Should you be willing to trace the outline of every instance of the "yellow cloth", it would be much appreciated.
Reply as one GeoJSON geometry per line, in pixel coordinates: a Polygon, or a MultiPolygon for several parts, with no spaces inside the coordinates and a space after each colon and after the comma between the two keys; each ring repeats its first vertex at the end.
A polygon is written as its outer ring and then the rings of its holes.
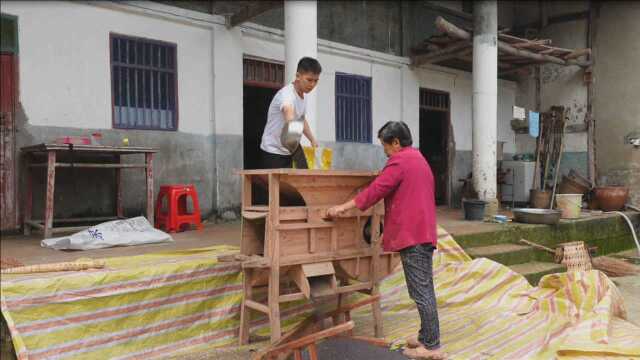
{"type": "Polygon", "coordinates": [[[308,166],[309,169],[318,169],[327,170],[331,169],[332,163],[332,149],[327,147],[318,147],[318,148],[303,146],[303,149],[308,166]]]}

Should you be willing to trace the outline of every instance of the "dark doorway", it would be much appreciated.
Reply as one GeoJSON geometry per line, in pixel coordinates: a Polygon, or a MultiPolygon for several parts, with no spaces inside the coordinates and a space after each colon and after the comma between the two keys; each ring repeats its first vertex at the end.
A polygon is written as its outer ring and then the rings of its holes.
{"type": "Polygon", "coordinates": [[[276,89],[257,87],[244,85],[243,108],[244,112],[243,119],[244,157],[244,169],[255,169],[260,168],[260,147],[262,135],[267,121],[267,113],[271,100],[278,90],[276,89]]]}
{"type": "Polygon", "coordinates": [[[263,133],[267,120],[267,112],[271,101],[279,89],[284,86],[284,65],[250,58],[243,59],[243,117],[244,169],[255,169],[260,168],[260,145],[263,133]]]}
{"type": "Polygon", "coordinates": [[[426,89],[420,89],[420,113],[419,121],[420,151],[427,160],[433,172],[435,183],[435,196],[437,205],[444,205],[448,203],[449,165],[449,131],[450,127],[449,94],[444,92],[426,89]]]}

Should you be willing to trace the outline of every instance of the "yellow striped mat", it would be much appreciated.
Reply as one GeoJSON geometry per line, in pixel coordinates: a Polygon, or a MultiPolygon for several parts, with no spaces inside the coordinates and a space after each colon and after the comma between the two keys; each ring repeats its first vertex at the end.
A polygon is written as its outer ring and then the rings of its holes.
{"type": "MultiPolygon", "coordinates": [[[[241,272],[237,265],[216,262],[215,256],[238,251],[235,247],[217,246],[203,249],[107,259],[106,269],[77,272],[3,276],[1,283],[2,313],[9,326],[19,359],[148,359],[237,344],[241,295],[241,272]]],[[[570,274],[564,273],[544,276],[537,287],[531,287],[523,277],[504,266],[486,259],[472,260],[443,229],[439,229],[439,245],[434,260],[434,277],[439,310],[442,344],[452,359],[551,359],[592,359],[640,357],[640,328],[627,321],[622,298],[615,286],[605,275],[597,271],[570,274]]],[[[397,347],[403,346],[403,338],[418,332],[419,322],[415,304],[409,299],[401,267],[381,283],[385,335],[397,347]]],[[[284,330],[289,329],[310,314],[313,305],[304,301],[285,304],[280,308],[284,330]]],[[[353,314],[357,334],[372,335],[372,322],[370,309],[362,309],[353,314]]],[[[256,315],[252,320],[252,335],[269,336],[267,317],[256,315]]],[[[359,296],[355,295],[349,300],[356,301],[359,296]]]]}

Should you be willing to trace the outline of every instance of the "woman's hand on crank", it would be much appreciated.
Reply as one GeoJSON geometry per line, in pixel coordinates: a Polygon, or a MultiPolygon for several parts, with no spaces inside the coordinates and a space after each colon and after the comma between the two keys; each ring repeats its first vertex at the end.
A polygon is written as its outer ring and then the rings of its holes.
{"type": "Polygon", "coordinates": [[[340,215],[342,215],[345,211],[344,207],[342,205],[338,205],[330,208],[327,210],[327,217],[332,218],[336,218],[340,215]]]}

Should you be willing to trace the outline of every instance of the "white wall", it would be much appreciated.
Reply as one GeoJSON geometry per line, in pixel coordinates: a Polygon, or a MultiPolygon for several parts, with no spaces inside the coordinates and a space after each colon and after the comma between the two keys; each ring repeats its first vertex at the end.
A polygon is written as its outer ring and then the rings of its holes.
{"type": "MultiPolygon", "coordinates": [[[[318,127],[316,135],[320,141],[335,142],[335,72],[341,72],[372,77],[372,126],[373,134],[388,120],[404,120],[409,126],[414,136],[414,143],[419,145],[419,88],[428,88],[450,92],[451,98],[451,114],[457,150],[468,151],[472,149],[471,141],[472,121],[471,117],[472,83],[470,73],[435,66],[424,68],[412,69],[408,67],[409,59],[389,55],[319,39],[318,58],[323,68],[318,87],[314,91],[318,91],[318,127]]],[[[227,56],[235,58],[240,50],[247,55],[284,62],[284,48],[281,31],[252,24],[242,30],[242,50],[237,46],[224,49],[225,54],[234,53],[227,56]]],[[[515,136],[510,126],[512,107],[515,103],[516,83],[507,81],[499,81],[498,106],[498,141],[505,141],[504,152],[515,153],[515,136]]],[[[235,126],[236,121],[232,114],[226,117],[215,116],[217,132],[241,134],[242,126],[235,126]]],[[[216,50],[221,44],[216,41],[216,50]]],[[[230,113],[237,110],[229,108],[230,113]]]]}
{"type": "Polygon", "coordinates": [[[169,21],[129,12],[85,4],[76,4],[69,2],[36,2],[2,1],[2,12],[18,16],[20,56],[20,100],[30,124],[35,125],[84,128],[111,129],[112,125],[109,37],[109,32],[165,41],[177,44],[179,125],[179,131],[200,134],[211,134],[213,113],[212,98],[212,41],[211,30],[204,27],[169,21]]]}
{"type": "MultiPolygon", "coordinates": [[[[242,135],[242,56],[249,55],[284,62],[283,31],[246,23],[229,31],[222,23],[209,22],[204,24],[189,20],[174,20],[168,15],[150,16],[126,5],[99,6],[61,2],[3,2],[3,12],[19,17],[21,61],[21,100],[31,124],[40,125],[97,128],[111,128],[111,98],[108,41],[111,32],[172,42],[178,44],[178,70],[180,131],[202,134],[242,135]],[[74,71],[61,71],[60,66],[74,71]]],[[[324,69],[318,88],[318,123],[317,136],[321,141],[335,142],[335,106],[334,83],[336,71],[372,77],[373,133],[388,120],[404,120],[415,135],[415,143],[419,143],[419,123],[418,96],[420,87],[450,92],[452,106],[451,113],[457,150],[471,151],[471,77],[469,73],[435,66],[411,70],[408,59],[319,39],[319,59],[324,69]]],[[[515,83],[499,81],[498,140],[506,142],[504,152],[515,152],[514,136],[509,125],[515,97],[515,83]]],[[[178,13],[186,11],[165,6],[162,10],[168,9],[178,13]]],[[[151,4],[148,8],[159,8],[163,5],[151,4]]]]}

